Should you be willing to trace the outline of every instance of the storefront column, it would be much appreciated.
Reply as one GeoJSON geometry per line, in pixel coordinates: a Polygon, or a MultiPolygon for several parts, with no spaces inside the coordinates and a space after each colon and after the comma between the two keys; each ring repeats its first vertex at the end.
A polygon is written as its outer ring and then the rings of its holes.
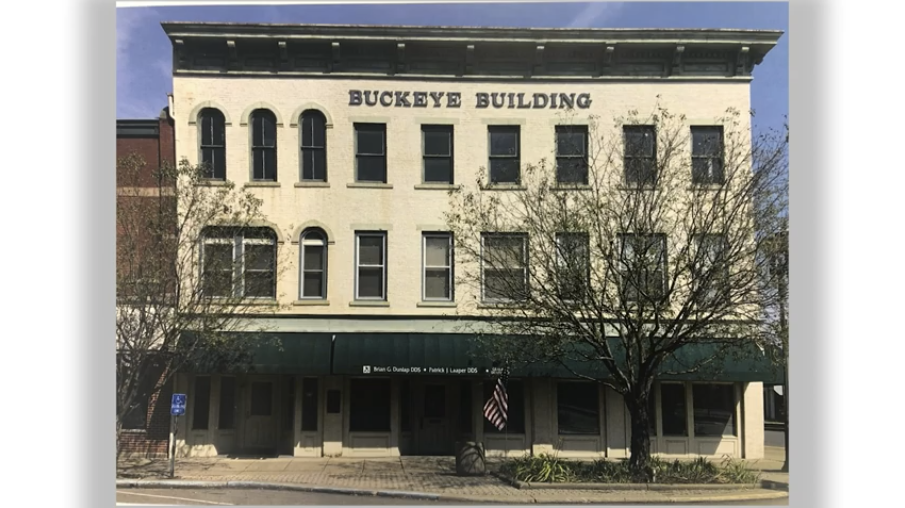
{"type": "Polygon", "coordinates": [[[763,401],[764,388],[762,382],[742,383],[742,423],[740,430],[743,448],[742,452],[745,459],[764,459],[764,424],[763,401]]]}
{"type": "Polygon", "coordinates": [[[552,391],[552,380],[548,378],[530,378],[531,388],[530,392],[532,413],[532,424],[533,432],[529,435],[533,437],[531,444],[531,452],[533,456],[554,453],[555,445],[554,441],[556,437],[553,422],[557,409],[553,406],[552,391]]]}
{"type": "Polygon", "coordinates": [[[347,406],[346,398],[350,395],[344,391],[343,378],[338,376],[325,377],[325,399],[324,404],[328,404],[330,391],[335,390],[339,392],[341,398],[340,401],[339,413],[332,413],[325,411],[323,423],[323,444],[324,456],[329,457],[337,457],[342,456],[344,427],[343,408],[347,406]]]}
{"type": "Polygon", "coordinates": [[[630,434],[630,429],[627,409],[623,398],[619,393],[608,387],[604,387],[606,406],[604,410],[606,425],[606,456],[612,458],[627,458],[628,454],[630,434]]]}

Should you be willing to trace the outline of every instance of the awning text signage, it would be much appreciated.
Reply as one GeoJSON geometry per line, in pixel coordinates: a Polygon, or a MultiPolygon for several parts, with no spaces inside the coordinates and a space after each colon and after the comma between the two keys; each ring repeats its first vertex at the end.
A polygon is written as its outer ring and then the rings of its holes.
{"type": "Polygon", "coordinates": [[[366,365],[362,367],[362,374],[381,374],[379,375],[394,374],[427,375],[485,375],[489,374],[493,375],[502,373],[501,368],[465,367],[409,366],[386,366],[366,365]]]}

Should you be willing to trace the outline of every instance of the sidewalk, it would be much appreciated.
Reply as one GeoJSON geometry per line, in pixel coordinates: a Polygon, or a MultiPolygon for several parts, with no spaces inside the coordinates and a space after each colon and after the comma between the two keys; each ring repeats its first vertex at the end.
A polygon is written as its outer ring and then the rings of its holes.
{"type": "MultiPolygon", "coordinates": [[[[284,458],[250,459],[217,457],[204,459],[176,459],[176,479],[194,486],[290,488],[294,490],[390,495],[489,503],[560,503],[641,502],[658,503],[774,499],[786,496],[786,492],[757,488],[743,488],[731,490],[679,490],[671,491],[627,490],[518,489],[491,475],[471,478],[455,476],[454,457],[410,457],[363,459],[341,458],[284,458]],[[254,482],[258,485],[249,485],[240,482],[254,482]],[[207,485],[196,482],[217,482],[207,485]]],[[[117,467],[118,485],[123,486],[175,486],[167,476],[167,460],[145,461],[121,461],[117,467]],[[157,480],[165,484],[144,482],[157,480]],[[132,485],[133,480],[143,480],[132,485]]],[[[788,474],[774,473],[782,466],[782,460],[776,461],[773,453],[764,460],[751,463],[749,467],[765,471],[764,478],[788,483],[788,474]]],[[[488,469],[494,470],[500,461],[488,460],[488,469]]]]}

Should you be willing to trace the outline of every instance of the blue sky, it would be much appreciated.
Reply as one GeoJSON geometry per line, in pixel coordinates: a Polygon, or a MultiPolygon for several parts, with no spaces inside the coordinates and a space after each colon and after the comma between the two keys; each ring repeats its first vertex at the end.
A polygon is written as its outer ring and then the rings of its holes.
{"type": "Polygon", "coordinates": [[[779,43],[755,69],[752,87],[752,103],[756,112],[755,124],[762,127],[781,127],[788,109],[788,4],[783,2],[595,2],[591,3],[459,4],[338,5],[171,7],[133,7],[117,9],[117,118],[155,118],[166,104],[166,94],[172,91],[171,70],[171,46],[160,25],[164,21],[185,21],[437,25],[548,27],[639,28],[727,28],[781,30],[785,32],[779,43]]]}

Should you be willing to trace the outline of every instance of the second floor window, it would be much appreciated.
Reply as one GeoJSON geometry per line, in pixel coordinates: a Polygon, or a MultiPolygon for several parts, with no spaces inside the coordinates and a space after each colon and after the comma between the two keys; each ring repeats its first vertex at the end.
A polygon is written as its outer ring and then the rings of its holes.
{"type": "Polygon", "coordinates": [[[520,126],[492,126],[488,128],[489,146],[490,180],[491,184],[520,184],[520,126]]]}
{"type": "Polygon", "coordinates": [[[725,302],[729,295],[729,266],[725,259],[728,249],[726,237],[720,234],[708,234],[695,236],[696,257],[693,266],[693,284],[698,307],[702,309],[712,309],[725,302]]]}
{"type": "Polygon", "coordinates": [[[204,232],[202,248],[202,290],[207,296],[218,297],[276,298],[276,238],[272,230],[265,228],[249,228],[244,230],[229,228],[209,228],[204,232]]]}
{"type": "Polygon", "coordinates": [[[386,124],[355,124],[356,140],[355,148],[356,152],[356,181],[361,182],[387,183],[386,124]]]}
{"type": "Polygon", "coordinates": [[[315,228],[304,232],[300,238],[302,275],[301,286],[301,299],[325,299],[327,292],[327,238],[323,231],[315,228]]]}
{"type": "Polygon", "coordinates": [[[252,138],[252,156],[253,160],[252,179],[256,181],[277,181],[277,148],[276,117],[271,111],[260,109],[254,111],[251,116],[252,138]]]}
{"type": "Polygon", "coordinates": [[[387,300],[387,293],[386,232],[358,232],[356,236],[356,259],[355,292],[356,299],[363,300],[387,300]]]}
{"type": "Polygon", "coordinates": [[[588,139],[587,126],[556,126],[556,167],[557,183],[588,185],[588,155],[587,151],[588,139]]]}
{"type": "Polygon", "coordinates": [[[661,300],[665,297],[667,290],[667,269],[666,234],[625,234],[620,236],[621,244],[620,265],[621,273],[620,280],[623,297],[628,301],[637,302],[656,302],[661,300]]]}
{"type": "Polygon", "coordinates": [[[582,300],[590,282],[590,248],[589,235],[585,233],[557,233],[556,242],[558,271],[555,283],[560,293],[560,298],[567,301],[578,301],[582,300]]]}
{"type": "Polygon", "coordinates": [[[697,184],[722,184],[724,179],[723,162],[723,132],[722,127],[691,127],[692,143],[692,183],[697,184]]]}
{"type": "Polygon", "coordinates": [[[491,234],[483,234],[482,257],[482,299],[489,302],[502,301],[518,301],[527,299],[528,283],[528,238],[526,234],[491,234]]]}
{"type": "Polygon", "coordinates": [[[453,300],[453,248],[452,235],[448,233],[424,233],[423,238],[423,300],[430,300],[449,301],[453,300]]]}
{"type": "Polygon", "coordinates": [[[423,183],[454,184],[453,169],[453,127],[446,125],[423,125],[422,129],[423,147],[423,183]]]}
{"type": "Polygon", "coordinates": [[[302,181],[326,181],[327,176],[326,171],[327,166],[326,147],[326,119],[321,112],[314,110],[308,110],[303,113],[300,120],[301,136],[301,145],[300,150],[302,181]]]}
{"type": "Polygon", "coordinates": [[[630,186],[646,186],[655,185],[657,176],[656,145],[656,132],[654,126],[624,126],[624,167],[626,184],[630,186]]]}
{"type": "Polygon", "coordinates": [[[223,113],[216,109],[206,108],[200,112],[199,117],[200,162],[204,167],[206,178],[220,180],[225,179],[226,162],[225,157],[225,119],[223,113]]]}

